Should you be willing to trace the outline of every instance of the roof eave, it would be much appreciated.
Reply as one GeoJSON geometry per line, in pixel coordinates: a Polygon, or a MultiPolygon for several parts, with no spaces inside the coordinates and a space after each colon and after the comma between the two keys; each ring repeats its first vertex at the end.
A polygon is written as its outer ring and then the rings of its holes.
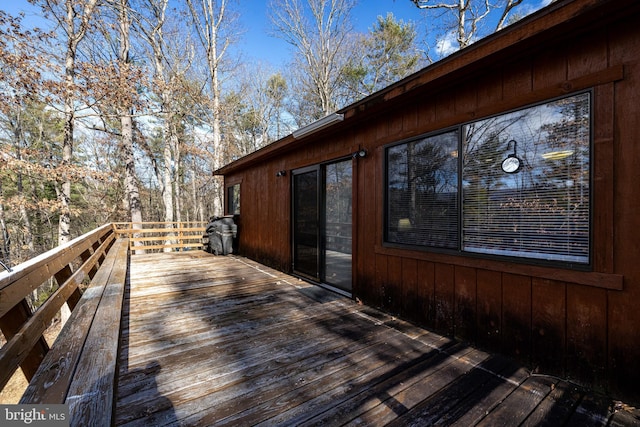
{"type": "Polygon", "coordinates": [[[510,58],[515,54],[524,55],[529,47],[535,46],[541,41],[564,34],[570,29],[576,29],[588,23],[597,22],[601,26],[606,21],[613,19],[617,12],[622,13],[631,5],[638,7],[637,0],[565,0],[556,2],[528,16],[520,21],[485,38],[375,93],[336,112],[344,116],[344,120],[333,124],[321,132],[317,132],[298,138],[289,135],[257,151],[239,159],[215,171],[213,175],[224,175],[247,167],[254,163],[293,149],[318,137],[341,130],[358,122],[401,100],[408,94],[417,90],[424,91],[434,86],[440,86],[444,83],[453,81],[505,58],[510,58]],[[601,13],[604,9],[607,13],[605,17],[601,13]]]}

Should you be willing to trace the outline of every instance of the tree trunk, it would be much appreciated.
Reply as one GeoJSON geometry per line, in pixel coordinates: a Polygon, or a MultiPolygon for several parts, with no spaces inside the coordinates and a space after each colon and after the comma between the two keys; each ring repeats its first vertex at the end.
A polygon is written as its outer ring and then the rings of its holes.
{"type": "MultiPolygon", "coordinates": [[[[123,114],[120,119],[121,123],[122,143],[125,165],[125,187],[130,215],[130,219],[133,224],[133,229],[140,229],[142,220],[142,207],[135,167],[135,157],[133,147],[132,118],[130,114],[123,114]]],[[[134,245],[139,245],[139,242],[134,242],[134,245]]],[[[135,233],[133,237],[138,237],[135,233]]]]}
{"type": "Polygon", "coordinates": [[[123,148],[125,157],[126,186],[126,190],[130,214],[130,220],[135,223],[142,223],[142,217],[141,202],[138,183],[135,170],[135,158],[133,148],[133,143],[131,131],[132,121],[131,116],[122,116],[121,119],[123,144],[123,148]]]}
{"type": "MultiPolygon", "coordinates": [[[[222,167],[223,155],[223,150],[221,140],[220,113],[220,91],[218,79],[218,73],[217,66],[212,66],[211,75],[212,100],[213,120],[213,130],[214,170],[222,167]]],[[[223,189],[222,178],[218,176],[213,177],[214,182],[213,207],[213,216],[222,216],[224,212],[222,201],[223,197],[223,189]]],[[[212,55],[216,55],[215,44],[214,42],[212,55]]]]}
{"type": "MultiPolygon", "coordinates": [[[[63,169],[62,175],[64,180],[61,185],[59,195],[60,210],[58,240],[58,244],[62,244],[71,240],[71,234],[70,230],[71,218],[70,208],[71,182],[69,175],[64,169],[70,167],[72,163],[73,147],[74,112],[72,99],[67,99],[64,106],[65,114],[65,118],[64,135],[61,166],[63,169]]],[[[68,76],[67,80],[69,83],[70,79],[68,76]]]]}
{"type": "Polygon", "coordinates": [[[196,162],[194,157],[192,164],[192,189],[193,205],[196,210],[194,215],[194,219],[201,221],[205,221],[205,214],[203,200],[203,195],[199,194],[197,178],[196,162]]]}
{"type": "Polygon", "coordinates": [[[76,53],[78,41],[76,34],[74,21],[75,13],[72,0],[65,0],[66,8],[65,29],[68,35],[66,52],[65,57],[65,82],[64,105],[64,114],[65,118],[64,125],[62,156],[62,165],[61,163],[63,181],[61,184],[58,196],[60,207],[60,212],[58,234],[58,243],[62,244],[71,240],[70,225],[71,220],[70,216],[70,203],[71,183],[69,175],[64,169],[69,167],[72,163],[75,112],[74,105],[75,63],[76,53]]]}
{"type": "Polygon", "coordinates": [[[181,210],[181,164],[180,141],[178,137],[177,130],[174,123],[172,123],[172,137],[171,139],[172,143],[174,166],[174,174],[173,178],[175,185],[174,193],[175,213],[175,219],[178,223],[182,221],[181,210]]]}
{"type": "MultiPolygon", "coordinates": [[[[160,188],[164,207],[164,221],[170,223],[174,221],[173,189],[173,158],[172,147],[174,135],[172,124],[174,118],[172,105],[171,80],[165,71],[165,48],[166,44],[164,39],[163,30],[166,9],[168,4],[168,0],[160,0],[149,3],[153,16],[152,28],[145,32],[152,49],[154,66],[154,76],[160,87],[161,109],[163,113],[163,122],[162,133],[164,145],[162,157],[163,163],[161,170],[157,170],[156,174],[160,188]]],[[[167,233],[165,244],[170,244],[174,233],[167,233]]],[[[165,248],[165,251],[171,251],[171,248],[165,248]]]]}
{"type": "MultiPolygon", "coordinates": [[[[64,111],[65,117],[61,167],[63,168],[62,174],[63,180],[58,194],[58,198],[60,205],[60,212],[58,232],[58,244],[61,245],[71,240],[71,180],[66,169],[72,165],[75,114],[74,105],[75,62],[77,43],[74,37],[74,32],[70,30],[65,61],[65,84],[64,111]]],[[[67,0],[67,26],[72,30],[74,26],[73,21],[74,16],[71,2],[67,0]]],[[[64,304],[61,308],[60,312],[61,320],[63,326],[70,317],[71,311],[68,305],[64,304]]]]}
{"type": "MultiPolygon", "coordinates": [[[[75,78],[76,56],[78,45],[85,35],[88,29],[90,19],[99,0],[88,0],[83,3],[83,11],[80,17],[80,26],[76,29],[75,20],[78,16],[78,12],[74,8],[75,0],[65,0],[66,14],[64,21],[65,30],[68,37],[65,56],[65,78],[64,111],[65,118],[61,165],[63,181],[59,189],[58,196],[60,207],[60,213],[58,233],[58,243],[62,244],[71,241],[71,178],[67,169],[72,166],[74,137],[75,105],[75,78]]],[[[63,325],[68,318],[70,311],[66,303],[61,310],[61,319],[63,325]]]]}
{"type": "MultiPolygon", "coordinates": [[[[167,114],[164,125],[164,140],[165,142],[163,154],[163,180],[162,197],[165,210],[164,215],[164,221],[168,223],[172,223],[174,219],[173,190],[173,178],[172,167],[173,159],[171,145],[172,137],[171,121],[172,119],[171,114],[167,114]]],[[[168,245],[173,243],[173,233],[167,233],[167,239],[164,244],[168,245]]],[[[163,250],[166,252],[171,252],[171,248],[168,247],[163,250]]],[[[172,227],[173,224],[167,224],[167,228],[172,227]]],[[[166,97],[168,100],[169,96],[167,93],[166,97]]]]}
{"type": "MultiPolygon", "coordinates": [[[[142,229],[142,207],[136,173],[133,143],[133,128],[132,109],[131,105],[123,105],[120,110],[121,133],[122,139],[122,148],[124,156],[125,168],[125,189],[128,207],[133,229],[142,229]]],[[[130,47],[130,21],[128,15],[128,0],[121,0],[119,14],[120,37],[119,60],[122,72],[121,78],[126,78],[126,73],[123,71],[128,69],[130,61],[129,55],[130,47]]],[[[141,246],[143,242],[134,241],[134,246],[141,246]]],[[[134,233],[133,238],[139,237],[140,233],[134,233]]],[[[142,253],[142,250],[137,250],[137,253],[142,253]]]]}
{"type": "MultiPolygon", "coordinates": [[[[212,143],[214,152],[213,161],[213,170],[221,167],[224,156],[221,134],[221,123],[219,69],[219,64],[228,46],[228,40],[220,41],[220,27],[227,19],[226,10],[228,1],[201,0],[201,9],[197,9],[191,0],[187,0],[196,28],[197,33],[206,52],[209,71],[210,99],[210,106],[212,113],[212,143]],[[219,43],[222,47],[220,53],[218,49],[219,43]],[[200,23],[202,18],[205,23],[200,23]]],[[[222,194],[223,188],[221,177],[214,177],[213,194],[213,215],[218,216],[223,214],[222,194]]]]}

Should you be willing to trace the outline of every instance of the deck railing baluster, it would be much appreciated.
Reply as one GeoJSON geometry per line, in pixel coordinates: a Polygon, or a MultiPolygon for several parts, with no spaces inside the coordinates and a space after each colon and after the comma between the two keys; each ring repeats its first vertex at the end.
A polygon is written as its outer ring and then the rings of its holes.
{"type": "Polygon", "coordinates": [[[130,253],[153,251],[162,251],[166,248],[173,250],[186,250],[203,249],[202,236],[205,230],[206,222],[171,222],[136,223],[124,222],[107,224],[22,264],[13,267],[11,271],[0,271],[0,329],[6,341],[0,349],[0,363],[3,367],[0,377],[0,391],[4,388],[20,366],[29,381],[50,349],[42,334],[51,323],[63,304],[68,303],[72,311],[82,296],[81,286],[93,278],[101,267],[116,238],[129,238],[130,253]],[[32,310],[26,299],[30,293],[54,278],[59,287],[40,307],[32,310]],[[172,238],[175,242],[168,245],[163,244],[168,232],[173,232],[172,238]]]}
{"type": "Polygon", "coordinates": [[[183,251],[185,250],[202,249],[203,245],[202,240],[202,236],[206,229],[206,222],[151,222],[135,223],[135,225],[141,225],[143,228],[134,228],[134,223],[128,222],[114,223],[115,229],[119,236],[126,237],[130,239],[130,248],[132,255],[142,251],[149,252],[159,252],[169,250],[183,251]]]}

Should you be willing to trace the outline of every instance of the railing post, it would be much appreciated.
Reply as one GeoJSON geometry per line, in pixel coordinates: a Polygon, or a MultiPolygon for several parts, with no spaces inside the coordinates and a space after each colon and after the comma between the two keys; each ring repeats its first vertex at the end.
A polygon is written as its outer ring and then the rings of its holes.
{"type": "MultiPolygon", "coordinates": [[[[27,302],[23,300],[7,312],[0,320],[0,329],[8,341],[15,336],[22,326],[31,316],[31,310],[27,302]]],[[[27,357],[22,362],[20,366],[27,380],[30,381],[35,374],[41,362],[49,350],[49,347],[44,337],[41,336],[34,347],[30,351],[27,357]]],[[[5,386],[0,383],[0,390],[5,386]]]]}

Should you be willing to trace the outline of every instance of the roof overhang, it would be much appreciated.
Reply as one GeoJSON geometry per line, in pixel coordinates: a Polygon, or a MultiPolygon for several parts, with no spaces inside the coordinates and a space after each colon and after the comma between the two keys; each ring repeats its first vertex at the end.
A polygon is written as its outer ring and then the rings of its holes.
{"type": "Polygon", "coordinates": [[[292,133],[293,138],[298,139],[311,134],[317,132],[343,120],[345,115],[337,113],[333,113],[326,116],[308,125],[298,129],[292,133]]]}
{"type": "Polygon", "coordinates": [[[553,3],[516,23],[489,36],[363,99],[337,111],[335,115],[320,120],[298,130],[294,133],[233,162],[215,171],[213,175],[225,175],[245,168],[272,157],[297,148],[303,144],[307,144],[333,133],[341,131],[392,109],[399,103],[408,101],[415,96],[422,96],[430,91],[438,92],[471,78],[499,63],[516,60],[549,43],[573,35],[577,32],[588,32],[594,28],[603,26],[629,12],[629,9],[640,7],[640,2],[633,0],[562,0],[553,3]],[[304,132],[308,128],[311,132],[304,132]]]}

